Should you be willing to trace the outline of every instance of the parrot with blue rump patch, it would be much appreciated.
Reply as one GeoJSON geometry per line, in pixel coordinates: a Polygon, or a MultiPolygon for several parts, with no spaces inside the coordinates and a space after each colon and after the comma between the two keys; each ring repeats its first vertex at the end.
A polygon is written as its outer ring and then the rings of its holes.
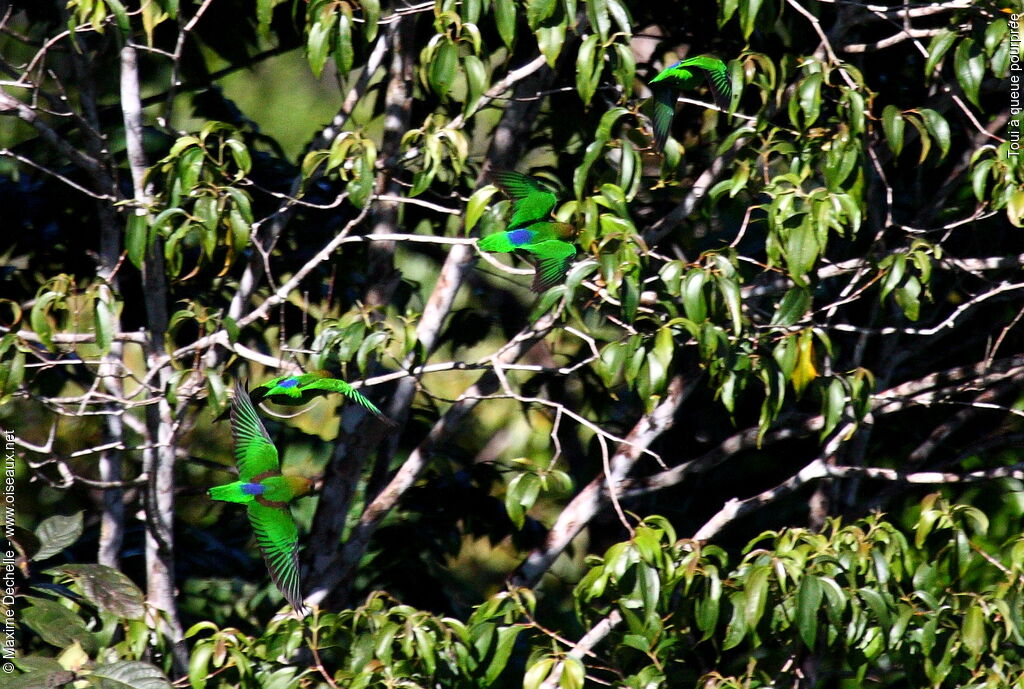
{"type": "Polygon", "coordinates": [[[275,585],[299,615],[307,613],[302,601],[298,556],[298,530],[289,508],[291,502],[310,493],[314,488],[314,481],[303,477],[282,475],[278,452],[259,418],[244,386],[236,381],[230,416],[235,458],[239,472],[239,481],[210,488],[208,494],[213,500],[245,504],[257,543],[275,585]]]}
{"type": "Polygon", "coordinates": [[[551,221],[551,212],[557,202],[557,196],[538,180],[518,172],[502,171],[492,176],[495,183],[512,202],[512,214],[507,229],[479,240],[478,247],[481,251],[503,253],[521,251],[530,254],[536,262],[535,275],[531,288],[535,293],[543,292],[564,281],[577,250],[572,242],[578,232],[572,224],[551,221]]]}

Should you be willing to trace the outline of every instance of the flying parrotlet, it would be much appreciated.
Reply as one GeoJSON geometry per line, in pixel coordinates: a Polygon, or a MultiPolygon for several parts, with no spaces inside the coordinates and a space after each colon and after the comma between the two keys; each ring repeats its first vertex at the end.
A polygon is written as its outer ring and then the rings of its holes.
{"type": "Polygon", "coordinates": [[[654,100],[653,127],[655,142],[659,150],[664,150],[674,116],[677,97],[680,91],[694,89],[706,81],[719,108],[728,109],[732,95],[731,86],[727,65],[717,58],[704,55],[679,61],[663,70],[650,81],[654,100]]]}
{"type": "Polygon", "coordinates": [[[572,241],[578,232],[572,224],[551,221],[551,213],[557,202],[557,196],[535,178],[513,171],[502,171],[494,174],[493,181],[512,202],[512,213],[507,230],[487,236],[478,242],[478,247],[481,251],[508,253],[521,250],[535,257],[535,276],[531,289],[540,294],[563,281],[576,254],[576,249],[572,241]]]}
{"type": "Polygon", "coordinates": [[[263,383],[249,391],[252,401],[258,404],[265,400],[278,404],[293,406],[299,406],[307,403],[316,397],[335,392],[342,394],[358,404],[386,423],[392,424],[391,420],[386,417],[381,410],[360,393],[351,385],[343,380],[332,377],[325,371],[279,376],[263,383]]]}
{"type": "Polygon", "coordinates": [[[281,475],[279,456],[258,416],[244,386],[236,382],[230,417],[235,456],[241,480],[208,489],[209,496],[215,500],[245,504],[258,546],[276,586],[300,616],[307,613],[302,601],[299,573],[298,550],[298,529],[289,509],[289,503],[311,492],[315,483],[307,478],[281,475]]]}

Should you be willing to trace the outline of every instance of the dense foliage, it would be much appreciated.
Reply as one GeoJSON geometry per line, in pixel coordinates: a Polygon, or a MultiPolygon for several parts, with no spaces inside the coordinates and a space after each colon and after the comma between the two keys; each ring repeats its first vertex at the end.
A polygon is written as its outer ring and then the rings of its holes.
{"type": "Polygon", "coordinates": [[[15,433],[18,528],[6,534],[18,553],[16,686],[167,687],[170,679],[200,687],[644,687],[1024,687],[1024,580],[1022,423],[1024,166],[1019,163],[1019,7],[979,0],[916,4],[763,0],[670,3],[635,0],[439,0],[414,4],[339,0],[49,0],[9,8],[0,19],[0,203],[4,209],[0,362],[0,423],[15,433]],[[287,467],[323,478],[319,496],[295,504],[304,536],[303,585],[310,617],[285,616],[240,509],[207,499],[206,488],[233,480],[227,391],[233,381],[322,369],[354,383],[398,425],[391,430],[361,406],[328,396],[299,411],[267,404],[260,414],[287,467]],[[554,218],[576,226],[578,255],[563,284],[534,296],[530,266],[477,251],[476,239],[505,229],[511,204],[490,181],[511,168],[537,176],[559,193],[554,218]],[[652,144],[649,80],[679,58],[704,53],[728,62],[732,101],[719,109],[706,88],[682,92],[664,154],[652,144]]]}

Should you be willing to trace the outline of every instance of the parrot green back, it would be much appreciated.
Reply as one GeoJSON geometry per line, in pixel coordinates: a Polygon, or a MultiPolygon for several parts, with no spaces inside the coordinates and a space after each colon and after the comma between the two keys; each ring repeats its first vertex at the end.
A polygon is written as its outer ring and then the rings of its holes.
{"type": "Polygon", "coordinates": [[[494,182],[512,202],[512,215],[508,224],[508,229],[512,230],[531,226],[535,223],[548,219],[557,202],[557,196],[537,179],[512,171],[500,171],[493,175],[494,182]]]}

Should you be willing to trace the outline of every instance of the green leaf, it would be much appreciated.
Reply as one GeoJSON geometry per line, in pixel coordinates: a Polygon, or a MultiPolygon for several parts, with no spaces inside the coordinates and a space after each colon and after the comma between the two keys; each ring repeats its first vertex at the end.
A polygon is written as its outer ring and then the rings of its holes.
{"type": "Polygon", "coordinates": [[[525,628],[521,626],[514,626],[510,627],[502,627],[497,630],[497,642],[494,647],[494,651],[483,675],[483,686],[489,686],[495,682],[507,665],[518,636],[525,628]]]}
{"type": "Polygon", "coordinates": [[[447,96],[455,77],[456,69],[458,62],[458,51],[455,45],[449,40],[443,40],[439,44],[433,54],[428,73],[428,80],[433,91],[443,98],[447,96]]]}
{"type": "Polygon", "coordinates": [[[597,32],[603,44],[608,42],[611,29],[611,20],[608,9],[608,0],[587,0],[586,4],[587,16],[591,26],[597,32]]]}
{"type": "Polygon", "coordinates": [[[603,54],[599,49],[599,36],[591,35],[583,41],[577,54],[576,69],[576,83],[578,92],[585,105],[589,105],[599,83],[602,70],[602,60],[603,54]]]}
{"type": "Polygon", "coordinates": [[[957,32],[949,29],[943,29],[936,35],[932,39],[927,49],[928,57],[925,62],[924,69],[925,78],[930,78],[936,67],[950,48],[957,37],[957,32]]]}
{"type": "Polygon", "coordinates": [[[341,75],[347,75],[351,70],[353,65],[354,59],[352,24],[352,19],[348,14],[343,12],[339,17],[338,22],[338,28],[337,41],[335,51],[335,61],[338,69],[341,75]]]}
{"type": "Polygon", "coordinates": [[[785,245],[787,264],[790,275],[799,286],[805,284],[804,276],[813,268],[819,254],[819,245],[815,230],[812,226],[810,216],[806,216],[803,222],[790,230],[785,245]]]}
{"type": "Polygon", "coordinates": [[[215,648],[215,644],[210,641],[205,641],[196,645],[190,656],[188,674],[190,684],[193,689],[204,689],[209,673],[210,660],[215,648]]]}
{"type": "Polygon", "coordinates": [[[877,589],[866,587],[858,588],[858,593],[862,599],[866,602],[878,622],[878,626],[887,630],[891,625],[891,615],[888,604],[882,594],[877,589]]]}
{"type": "Polygon", "coordinates": [[[252,165],[251,156],[248,148],[243,141],[232,136],[225,139],[224,144],[228,149],[236,166],[239,168],[238,172],[235,176],[235,180],[240,180],[251,171],[252,165]]]}
{"type": "Polygon", "coordinates": [[[105,0],[105,4],[114,16],[119,29],[124,35],[129,35],[131,28],[127,12],[121,0],[105,0]]]}
{"type": "Polygon", "coordinates": [[[825,395],[822,400],[822,413],[824,417],[824,425],[820,436],[824,438],[835,429],[841,418],[845,407],[845,389],[840,379],[836,378],[830,381],[825,395]]]}
{"type": "Polygon", "coordinates": [[[813,651],[816,639],[818,626],[818,620],[817,616],[824,593],[821,583],[817,577],[805,572],[801,579],[797,594],[797,603],[795,621],[799,633],[807,648],[813,651]]]}
{"type": "Polygon", "coordinates": [[[636,318],[637,310],[639,305],[640,291],[636,277],[630,274],[625,276],[620,287],[623,317],[627,323],[633,323],[636,318]]]}
{"type": "Polygon", "coordinates": [[[732,617],[727,627],[725,637],[722,642],[722,650],[728,650],[737,646],[743,639],[746,636],[747,630],[746,626],[745,599],[743,592],[736,592],[730,596],[730,601],[733,607],[733,612],[732,617]]]}
{"type": "Polygon", "coordinates": [[[156,667],[148,663],[137,661],[123,660],[96,667],[87,677],[92,684],[99,689],[172,689],[172,685],[164,674],[156,667]]]}
{"type": "Polygon", "coordinates": [[[126,223],[125,246],[129,261],[138,269],[142,270],[149,241],[149,230],[150,224],[146,215],[137,213],[130,210],[126,223]]]}
{"type": "Polygon", "coordinates": [[[616,81],[623,89],[623,93],[626,98],[630,98],[635,80],[636,64],[636,58],[630,46],[622,43],[616,42],[613,47],[615,54],[615,58],[613,72],[616,81]]]}
{"type": "Polygon", "coordinates": [[[721,593],[721,583],[716,574],[711,581],[710,591],[707,597],[699,597],[695,604],[695,617],[698,627],[703,633],[701,640],[705,641],[714,635],[719,617],[721,593]]]}
{"type": "Polygon", "coordinates": [[[542,658],[529,667],[523,678],[523,689],[539,689],[542,682],[548,677],[555,665],[556,659],[550,656],[542,658]]]}
{"type": "MultiPolygon", "coordinates": [[[[24,378],[25,367],[26,359],[25,352],[20,349],[15,348],[13,355],[0,366],[0,405],[4,404],[8,396],[13,394],[20,386],[24,378]]],[[[34,538],[31,534],[27,534],[31,537],[34,538]]]]}
{"type": "Polygon", "coordinates": [[[528,0],[527,5],[527,21],[531,30],[536,30],[542,22],[553,14],[556,8],[558,0],[528,0]]]}
{"type": "Polygon", "coordinates": [[[466,76],[467,83],[466,106],[463,111],[466,116],[472,113],[476,105],[487,86],[487,71],[482,61],[476,55],[467,55],[463,60],[463,70],[466,76]]]}
{"type": "Polygon", "coordinates": [[[800,287],[794,287],[787,291],[780,302],[772,318],[771,324],[786,327],[794,325],[802,319],[810,307],[812,302],[810,293],[807,289],[800,287]]]}
{"type": "Polygon", "coordinates": [[[920,302],[919,298],[921,291],[921,286],[920,282],[916,276],[910,276],[905,283],[896,289],[894,294],[897,303],[901,308],[908,319],[912,321],[917,321],[920,314],[920,302]]]}
{"type": "Polygon", "coordinates": [[[373,41],[376,37],[378,32],[381,13],[380,3],[379,0],[360,0],[360,4],[363,10],[363,17],[365,21],[364,29],[366,42],[373,41]]]}
{"type": "Polygon", "coordinates": [[[959,82],[969,100],[977,107],[981,107],[979,101],[979,92],[984,73],[984,56],[974,50],[974,41],[966,37],[957,47],[954,58],[955,71],[959,82]]]}
{"type": "Polygon", "coordinates": [[[553,68],[557,60],[566,41],[566,27],[567,23],[565,20],[553,26],[547,26],[539,28],[536,32],[537,41],[541,52],[545,57],[548,66],[553,68]]]}
{"type": "Polygon", "coordinates": [[[1010,197],[1007,203],[1006,211],[1010,223],[1019,228],[1024,226],[1024,190],[1016,190],[1010,197]]]}
{"type": "Polygon", "coordinates": [[[744,590],[746,594],[744,613],[746,626],[751,629],[756,628],[764,612],[768,594],[769,577],[772,569],[767,565],[755,566],[744,582],[744,590]]]}
{"type": "Polygon", "coordinates": [[[49,315],[50,306],[61,299],[62,295],[52,291],[47,291],[37,296],[30,312],[30,322],[32,329],[39,338],[41,343],[50,351],[54,351],[54,345],[52,340],[53,328],[49,315]]]}
{"type": "Polygon", "coordinates": [[[745,41],[749,38],[756,25],[757,16],[761,7],[763,0],[739,0],[740,22],[745,41]]]}
{"type": "Polygon", "coordinates": [[[81,643],[82,647],[90,651],[96,648],[95,640],[86,627],[85,622],[76,614],[58,602],[31,596],[24,596],[23,600],[30,604],[22,612],[21,621],[35,632],[48,644],[63,648],[71,647],[75,642],[81,643]]]}
{"type": "Polygon", "coordinates": [[[931,109],[925,108],[920,110],[920,113],[930,134],[939,144],[942,159],[944,159],[948,153],[950,146],[950,128],[948,122],[939,113],[931,109]]]}
{"type": "Polygon", "coordinates": [[[976,602],[971,605],[966,612],[961,629],[961,633],[964,644],[971,653],[976,657],[981,654],[985,647],[987,642],[985,628],[985,622],[984,613],[980,603],[976,602]]]}
{"type": "Polygon", "coordinates": [[[492,185],[485,185],[473,193],[467,203],[464,219],[466,233],[471,232],[488,206],[490,200],[497,191],[496,187],[492,185]]]}
{"type": "Polygon", "coordinates": [[[904,140],[904,121],[903,116],[899,109],[892,105],[887,105],[883,111],[882,123],[888,144],[894,155],[898,157],[902,149],[904,140]]]}
{"type": "Polygon", "coordinates": [[[270,37],[270,26],[274,7],[283,0],[257,0],[256,5],[256,12],[258,29],[260,36],[266,39],[270,37]]]}
{"type": "Polygon", "coordinates": [[[314,74],[319,78],[326,63],[327,58],[331,51],[331,37],[337,17],[332,11],[323,12],[310,27],[306,45],[307,59],[314,74]]]}
{"type": "Polygon", "coordinates": [[[742,331],[741,295],[739,283],[734,277],[730,277],[720,274],[716,274],[716,281],[720,293],[727,308],[733,327],[734,334],[739,335],[742,331]]]}
{"type": "Polygon", "coordinates": [[[804,127],[810,127],[817,119],[820,113],[821,99],[821,88],[823,76],[820,72],[811,75],[805,79],[801,81],[797,91],[801,109],[806,115],[803,123],[804,127]]]}
{"type": "Polygon", "coordinates": [[[125,619],[141,619],[145,613],[145,599],[141,591],[126,575],[108,566],[97,564],[68,564],[51,569],[47,573],[56,576],[60,575],[72,579],[81,587],[84,597],[103,611],[108,612],[125,619]]]}
{"type": "Polygon", "coordinates": [[[601,350],[598,365],[598,373],[606,387],[611,387],[622,373],[627,354],[629,353],[629,345],[625,342],[613,342],[608,344],[601,350]]]}
{"type": "Polygon", "coordinates": [[[354,174],[352,180],[348,182],[346,189],[350,195],[350,199],[353,205],[358,208],[363,208],[367,203],[373,190],[374,178],[373,167],[364,156],[359,156],[353,162],[354,174]]]}
{"type": "Polygon", "coordinates": [[[51,516],[39,524],[35,530],[35,534],[42,546],[32,559],[35,561],[42,561],[59,553],[76,542],[83,532],[83,512],[78,512],[70,516],[58,515],[51,516]]]}
{"type": "Polygon", "coordinates": [[[109,300],[109,288],[103,286],[100,294],[94,302],[94,326],[97,345],[103,353],[109,352],[115,328],[115,317],[114,310],[109,300]]]}
{"type": "Polygon", "coordinates": [[[882,281],[880,295],[880,299],[884,300],[889,293],[901,282],[905,274],[906,264],[906,254],[894,254],[891,258],[887,266],[885,260],[880,266],[887,267],[888,271],[882,281]]]}
{"type": "Polygon", "coordinates": [[[571,656],[567,656],[563,659],[562,666],[562,674],[560,678],[559,685],[563,689],[580,689],[584,686],[585,670],[583,663],[577,658],[571,656]]]}
{"type": "Polygon", "coordinates": [[[494,13],[494,17],[498,32],[504,44],[510,49],[513,47],[515,37],[516,21],[516,3],[505,0],[492,0],[491,5],[494,13]]]}
{"type": "Polygon", "coordinates": [[[707,278],[707,273],[701,269],[696,269],[689,272],[683,280],[682,295],[684,310],[688,318],[695,323],[701,323],[707,319],[707,305],[703,292],[703,288],[707,278]]]}

